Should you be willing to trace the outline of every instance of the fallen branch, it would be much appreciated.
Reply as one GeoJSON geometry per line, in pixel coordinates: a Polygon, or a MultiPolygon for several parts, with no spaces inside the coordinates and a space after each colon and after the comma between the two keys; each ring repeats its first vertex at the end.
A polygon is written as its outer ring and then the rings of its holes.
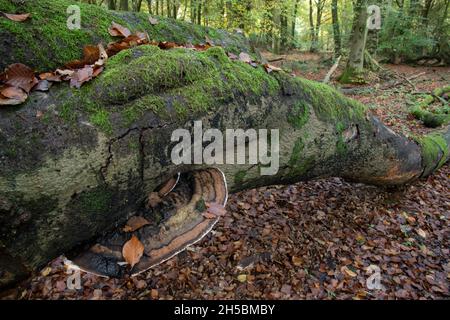
{"type": "Polygon", "coordinates": [[[280,58],[269,59],[268,62],[270,62],[270,63],[284,60],[284,57],[278,57],[280,58]]]}
{"type": "Polygon", "coordinates": [[[450,85],[442,88],[436,88],[432,93],[425,96],[423,100],[416,104],[410,109],[410,113],[416,118],[424,123],[425,126],[433,128],[446,124],[450,121],[450,115],[445,108],[432,111],[430,111],[428,107],[436,100],[440,101],[444,106],[448,105],[447,101],[441,97],[444,93],[450,92],[450,85]]]}
{"type": "Polygon", "coordinates": [[[384,90],[389,89],[393,87],[404,83],[405,82],[411,82],[411,80],[415,79],[425,74],[426,74],[426,72],[423,72],[416,74],[410,77],[399,76],[401,75],[397,74],[397,75],[403,79],[395,82],[391,82],[391,83],[382,88],[384,90]]]}

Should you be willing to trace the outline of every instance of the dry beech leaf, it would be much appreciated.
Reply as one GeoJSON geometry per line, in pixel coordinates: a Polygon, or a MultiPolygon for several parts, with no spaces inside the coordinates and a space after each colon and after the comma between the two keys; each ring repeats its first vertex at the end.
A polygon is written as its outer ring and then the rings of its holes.
{"type": "Polygon", "coordinates": [[[4,87],[0,87],[0,105],[17,105],[22,103],[25,102],[28,96],[26,92],[19,88],[10,86],[2,86],[4,87]]]}
{"type": "Polygon", "coordinates": [[[214,214],[207,211],[203,213],[202,212],[203,217],[207,219],[214,219],[218,217],[214,214]]]}
{"type": "Polygon", "coordinates": [[[1,12],[2,15],[10,20],[17,22],[22,22],[26,20],[30,17],[30,13],[20,14],[11,14],[3,12],[1,12]]]}
{"type": "Polygon", "coordinates": [[[28,94],[31,90],[38,82],[37,78],[36,78],[32,69],[25,65],[20,63],[16,63],[7,67],[5,72],[6,76],[6,84],[23,89],[28,94]]]}
{"type": "Polygon", "coordinates": [[[156,25],[160,22],[159,21],[158,19],[153,17],[149,17],[149,21],[151,25],[156,25]]]}
{"type": "Polygon", "coordinates": [[[229,52],[227,53],[228,57],[232,60],[238,60],[239,58],[236,54],[229,52]]]}
{"type": "Polygon", "coordinates": [[[245,53],[246,52],[241,52],[239,55],[239,60],[250,64],[252,63],[252,59],[249,54],[245,53]]]}
{"type": "Polygon", "coordinates": [[[127,37],[131,35],[131,33],[129,29],[117,23],[113,22],[112,23],[112,24],[108,30],[110,35],[113,36],[117,36],[126,38],[127,37]]]}
{"type": "Polygon", "coordinates": [[[56,72],[58,75],[63,76],[72,76],[75,72],[74,70],[62,69],[57,69],[56,72]]]}
{"type": "Polygon", "coordinates": [[[82,84],[92,79],[94,70],[91,66],[87,66],[83,68],[75,71],[70,78],[70,87],[74,87],[78,89],[80,88],[82,84]]]}
{"type": "Polygon", "coordinates": [[[347,267],[345,266],[340,270],[343,271],[349,276],[351,277],[355,277],[358,275],[347,267]]]}
{"type": "Polygon", "coordinates": [[[135,264],[137,264],[140,260],[143,254],[144,250],[144,246],[134,234],[132,238],[125,243],[122,249],[122,254],[126,262],[133,268],[135,264]]]}
{"type": "Polygon", "coordinates": [[[179,47],[179,45],[173,42],[169,42],[165,41],[164,42],[160,42],[158,46],[159,46],[160,49],[165,50],[179,47]]]}
{"type": "Polygon", "coordinates": [[[77,69],[82,68],[87,65],[91,65],[93,64],[100,59],[100,51],[98,46],[97,46],[88,45],[83,48],[83,59],[81,60],[75,60],[70,62],[65,65],[65,67],[72,69],[77,69]]]}
{"type": "Polygon", "coordinates": [[[427,234],[426,233],[423,229],[420,228],[415,231],[419,234],[417,235],[421,236],[422,238],[426,238],[427,234]]]}
{"type": "Polygon", "coordinates": [[[150,224],[148,220],[147,221],[144,217],[138,216],[132,216],[127,222],[123,230],[126,232],[133,232],[137,230],[146,225],[150,224]]]}
{"type": "Polygon", "coordinates": [[[301,266],[302,264],[302,259],[296,256],[292,256],[292,263],[296,266],[301,266]]]}

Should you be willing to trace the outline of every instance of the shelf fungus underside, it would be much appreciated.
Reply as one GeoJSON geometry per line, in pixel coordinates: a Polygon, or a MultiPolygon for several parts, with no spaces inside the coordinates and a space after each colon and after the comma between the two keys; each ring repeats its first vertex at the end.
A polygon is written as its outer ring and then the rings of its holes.
{"type": "Polygon", "coordinates": [[[214,214],[224,209],[228,195],[227,186],[224,175],[219,169],[211,168],[178,174],[149,195],[146,208],[138,215],[149,222],[136,230],[130,232],[130,228],[123,227],[107,234],[101,238],[90,248],[70,260],[71,266],[96,275],[112,277],[121,277],[127,274],[136,275],[167,260],[203,238],[214,226],[220,218],[220,214],[214,214]],[[132,267],[125,261],[122,252],[125,243],[135,235],[144,246],[144,252],[138,263],[132,267]]]}

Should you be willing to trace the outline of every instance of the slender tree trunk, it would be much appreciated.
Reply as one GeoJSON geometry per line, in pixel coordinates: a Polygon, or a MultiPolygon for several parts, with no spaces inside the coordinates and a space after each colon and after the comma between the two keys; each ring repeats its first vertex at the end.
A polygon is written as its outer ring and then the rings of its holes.
{"type": "Polygon", "coordinates": [[[191,0],[190,3],[190,19],[191,23],[195,23],[196,21],[196,8],[197,0],[191,0]]]}
{"type": "Polygon", "coordinates": [[[116,10],[116,0],[108,0],[107,5],[109,10],[116,10]]]}
{"type": "Polygon", "coordinates": [[[202,0],[198,0],[197,7],[197,24],[200,25],[201,25],[202,17],[202,0]]]}
{"type": "Polygon", "coordinates": [[[350,43],[350,52],[347,64],[345,69],[340,77],[339,81],[343,83],[359,83],[364,82],[364,54],[366,45],[367,33],[367,20],[368,16],[367,11],[367,0],[358,0],[355,7],[355,17],[353,23],[352,32],[349,43],[350,43]]]}
{"type": "Polygon", "coordinates": [[[127,11],[129,11],[129,1],[127,0],[120,0],[120,10],[127,11]]]}
{"type": "Polygon", "coordinates": [[[333,32],[334,46],[334,50],[335,56],[337,56],[341,55],[341,38],[339,21],[338,14],[338,0],[332,0],[331,7],[332,16],[333,32]]]}

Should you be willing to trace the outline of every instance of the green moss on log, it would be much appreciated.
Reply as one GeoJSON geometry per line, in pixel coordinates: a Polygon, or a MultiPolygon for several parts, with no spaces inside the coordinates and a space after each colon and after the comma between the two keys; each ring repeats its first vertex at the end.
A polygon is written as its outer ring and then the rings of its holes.
{"type": "Polygon", "coordinates": [[[24,22],[16,22],[0,17],[0,43],[8,43],[0,48],[0,70],[15,62],[25,63],[39,72],[53,70],[72,60],[81,58],[83,46],[95,44],[102,42],[105,46],[108,42],[116,40],[107,33],[112,21],[129,28],[132,32],[137,31],[147,32],[152,40],[159,41],[171,41],[197,44],[205,42],[206,36],[215,43],[238,53],[242,51],[250,51],[245,38],[241,35],[228,33],[222,30],[216,30],[167,18],[158,17],[159,23],[155,25],[150,24],[147,13],[119,12],[106,10],[100,6],[65,0],[50,0],[26,1],[22,4],[15,4],[8,0],[0,0],[0,11],[11,13],[31,13],[31,18],[24,22]],[[69,5],[76,5],[80,7],[81,15],[81,30],[70,30],[66,27],[69,16],[66,12],[69,5]]]}
{"type": "Polygon", "coordinates": [[[438,133],[434,133],[425,136],[419,137],[415,137],[416,142],[421,146],[422,152],[422,158],[424,170],[423,176],[428,175],[435,170],[443,166],[449,157],[450,147],[446,140],[443,136],[438,133]]]}
{"type": "Polygon", "coordinates": [[[199,52],[188,49],[182,49],[162,50],[155,46],[146,45],[123,51],[107,61],[105,70],[98,78],[84,86],[78,91],[72,90],[73,95],[61,108],[62,117],[69,120],[74,119],[79,111],[88,114],[90,121],[105,132],[110,134],[112,129],[111,116],[113,112],[121,113],[122,119],[121,126],[127,127],[133,122],[138,120],[145,112],[150,111],[162,118],[174,116],[181,119],[192,113],[203,112],[211,110],[232,99],[237,95],[256,98],[266,94],[276,94],[279,90],[279,85],[276,79],[267,73],[263,67],[255,68],[243,62],[230,60],[222,47],[215,47],[203,52],[199,52]]]}

